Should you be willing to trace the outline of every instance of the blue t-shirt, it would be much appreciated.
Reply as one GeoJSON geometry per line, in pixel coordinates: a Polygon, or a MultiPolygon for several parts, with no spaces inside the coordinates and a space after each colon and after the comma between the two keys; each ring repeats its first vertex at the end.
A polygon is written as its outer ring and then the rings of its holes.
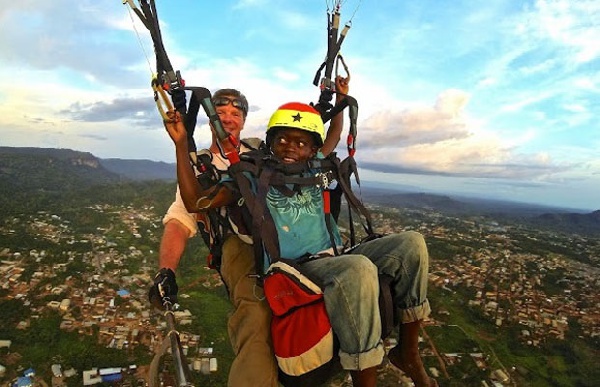
{"type": "MultiPolygon", "coordinates": [[[[332,249],[330,237],[325,220],[323,192],[321,188],[316,186],[303,186],[299,192],[290,197],[285,196],[274,187],[270,187],[267,197],[267,206],[274,221],[278,235],[280,248],[280,254],[281,258],[295,259],[307,254],[311,255],[320,253],[332,249]]],[[[331,224],[335,242],[337,246],[341,246],[341,240],[337,226],[332,218],[331,224]]]]}
{"type": "MultiPolygon", "coordinates": [[[[302,186],[299,192],[295,192],[291,197],[283,194],[274,187],[270,187],[266,197],[267,207],[274,221],[280,248],[280,258],[295,259],[305,256],[326,252],[333,255],[333,249],[325,218],[323,192],[323,187],[313,186],[302,186]]],[[[331,226],[336,246],[342,246],[339,230],[335,221],[331,218],[331,226]]],[[[251,182],[255,194],[257,189],[257,182],[255,176],[245,173],[251,182]]],[[[265,250],[265,269],[269,266],[270,260],[265,250]]],[[[231,176],[223,176],[222,181],[232,181],[231,176]]],[[[318,173],[316,171],[308,174],[308,176],[318,173]]],[[[293,188],[290,184],[288,188],[293,188]]]]}

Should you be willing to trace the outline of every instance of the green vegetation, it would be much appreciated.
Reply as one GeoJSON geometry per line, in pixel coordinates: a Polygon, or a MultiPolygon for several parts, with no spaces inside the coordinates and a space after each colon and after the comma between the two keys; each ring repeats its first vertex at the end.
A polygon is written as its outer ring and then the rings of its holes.
{"type": "MultiPolygon", "coordinates": [[[[576,337],[565,340],[552,340],[538,348],[524,345],[518,339],[521,327],[517,326],[498,328],[478,310],[465,305],[463,295],[452,293],[436,288],[430,288],[430,301],[434,311],[442,309],[449,311],[449,315],[439,316],[435,318],[443,321],[449,326],[437,327],[427,327],[426,331],[432,337],[439,351],[460,352],[468,353],[481,351],[488,356],[489,372],[494,369],[505,367],[511,371],[511,376],[516,377],[520,386],[595,386],[600,379],[600,371],[595,364],[598,354],[598,347],[576,337]]],[[[461,365],[453,374],[452,380],[461,380],[460,374],[471,375],[472,370],[461,365]]]]}
{"type": "Polygon", "coordinates": [[[427,244],[429,252],[431,256],[441,260],[452,260],[456,255],[464,252],[464,248],[457,244],[452,244],[439,238],[431,237],[427,239],[427,244]]]}

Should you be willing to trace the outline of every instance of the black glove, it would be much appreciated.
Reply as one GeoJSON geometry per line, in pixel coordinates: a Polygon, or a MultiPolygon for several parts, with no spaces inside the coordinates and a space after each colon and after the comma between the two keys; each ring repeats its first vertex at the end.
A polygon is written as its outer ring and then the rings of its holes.
{"type": "Polygon", "coordinates": [[[174,88],[171,92],[171,97],[175,110],[185,110],[186,106],[186,94],[184,89],[180,88],[174,88]]]}
{"type": "Polygon", "coordinates": [[[177,303],[177,299],[178,287],[176,281],[175,273],[170,269],[166,268],[162,268],[155,276],[153,284],[149,290],[149,302],[158,308],[163,308],[163,304],[166,298],[173,304],[177,303]]]}

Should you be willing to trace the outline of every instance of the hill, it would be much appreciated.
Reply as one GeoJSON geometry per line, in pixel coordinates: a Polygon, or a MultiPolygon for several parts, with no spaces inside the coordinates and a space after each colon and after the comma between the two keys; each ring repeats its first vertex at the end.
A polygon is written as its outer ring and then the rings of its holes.
{"type": "Polygon", "coordinates": [[[529,223],[534,226],[543,227],[549,227],[558,230],[568,230],[574,233],[581,234],[595,235],[596,236],[600,235],[600,210],[598,210],[593,212],[585,214],[573,213],[546,213],[531,219],[529,223]]]}
{"type": "Polygon", "coordinates": [[[124,178],[116,173],[110,171],[103,167],[98,159],[90,153],[76,151],[65,149],[37,148],[20,148],[0,147],[0,185],[4,189],[30,190],[63,191],[93,185],[119,182],[124,178]]]}
{"type": "MultiPolygon", "coordinates": [[[[143,175],[146,179],[133,179],[133,175],[142,176],[137,170],[147,162],[121,162],[109,161],[107,169],[103,160],[99,159],[90,153],[63,149],[39,148],[20,148],[0,147],[0,205],[5,215],[20,213],[24,211],[46,211],[71,205],[76,202],[82,205],[93,203],[101,196],[105,202],[117,203],[125,198],[131,198],[158,206],[166,206],[170,203],[175,187],[174,176],[169,180],[162,181],[153,174],[143,175]]],[[[160,170],[160,163],[148,162],[148,170],[160,170]]]]}
{"type": "Polygon", "coordinates": [[[145,160],[105,159],[101,159],[88,152],[83,152],[66,149],[44,148],[30,148],[0,147],[0,179],[10,184],[20,184],[25,188],[41,188],[50,189],[53,181],[59,187],[66,183],[68,188],[80,186],[102,184],[128,180],[139,181],[159,180],[172,181],[176,180],[176,173],[175,164],[145,160]]]}
{"type": "Polygon", "coordinates": [[[486,199],[481,199],[417,192],[398,192],[388,188],[372,188],[367,185],[362,190],[362,196],[365,202],[375,203],[380,205],[399,208],[428,209],[448,215],[461,217],[472,216],[486,217],[504,223],[520,224],[550,231],[571,234],[569,233],[591,236],[600,236],[600,210],[589,213],[574,213],[572,209],[559,208],[521,203],[486,199]]]}
{"type": "Polygon", "coordinates": [[[107,170],[129,179],[138,181],[151,180],[161,180],[172,181],[176,180],[176,168],[175,164],[162,162],[157,162],[149,160],[129,160],[114,158],[116,159],[99,159],[101,165],[107,170]]]}

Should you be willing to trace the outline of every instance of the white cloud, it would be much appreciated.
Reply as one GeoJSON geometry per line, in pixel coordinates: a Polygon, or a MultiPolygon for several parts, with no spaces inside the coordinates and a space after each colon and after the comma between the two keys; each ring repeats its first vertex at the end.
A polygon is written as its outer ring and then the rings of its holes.
{"type": "Polygon", "coordinates": [[[563,108],[568,111],[575,113],[583,113],[587,112],[587,108],[584,106],[580,104],[566,104],[568,105],[564,105],[563,108]]]}
{"type": "Polygon", "coordinates": [[[481,126],[484,122],[469,119],[465,111],[470,96],[462,90],[448,90],[441,93],[433,107],[419,106],[396,111],[382,110],[366,119],[358,136],[360,160],[366,168],[387,172],[403,172],[461,176],[506,178],[511,179],[538,179],[544,176],[550,176],[571,167],[567,164],[561,165],[556,164],[548,152],[522,153],[520,149],[538,138],[535,129],[525,130],[517,136],[500,136],[499,132],[481,126]]]}
{"type": "Polygon", "coordinates": [[[544,36],[558,44],[570,48],[574,51],[574,58],[576,63],[586,63],[600,57],[600,47],[597,43],[600,38],[600,2],[593,0],[537,0],[535,6],[537,16],[532,25],[540,35],[544,36]]]}
{"type": "Polygon", "coordinates": [[[403,109],[380,110],[366,119],[362,126],[368,135],[361,134],[361,143],[368,148],[394,146],[404,147],[411,144],[417,144],[434,143],[450,139],[469,137],[463,114],[463,110],[469,98],[467,94],[459,90],[448,90],[441,93],[433,107],[419,106],[403,109]]]}

